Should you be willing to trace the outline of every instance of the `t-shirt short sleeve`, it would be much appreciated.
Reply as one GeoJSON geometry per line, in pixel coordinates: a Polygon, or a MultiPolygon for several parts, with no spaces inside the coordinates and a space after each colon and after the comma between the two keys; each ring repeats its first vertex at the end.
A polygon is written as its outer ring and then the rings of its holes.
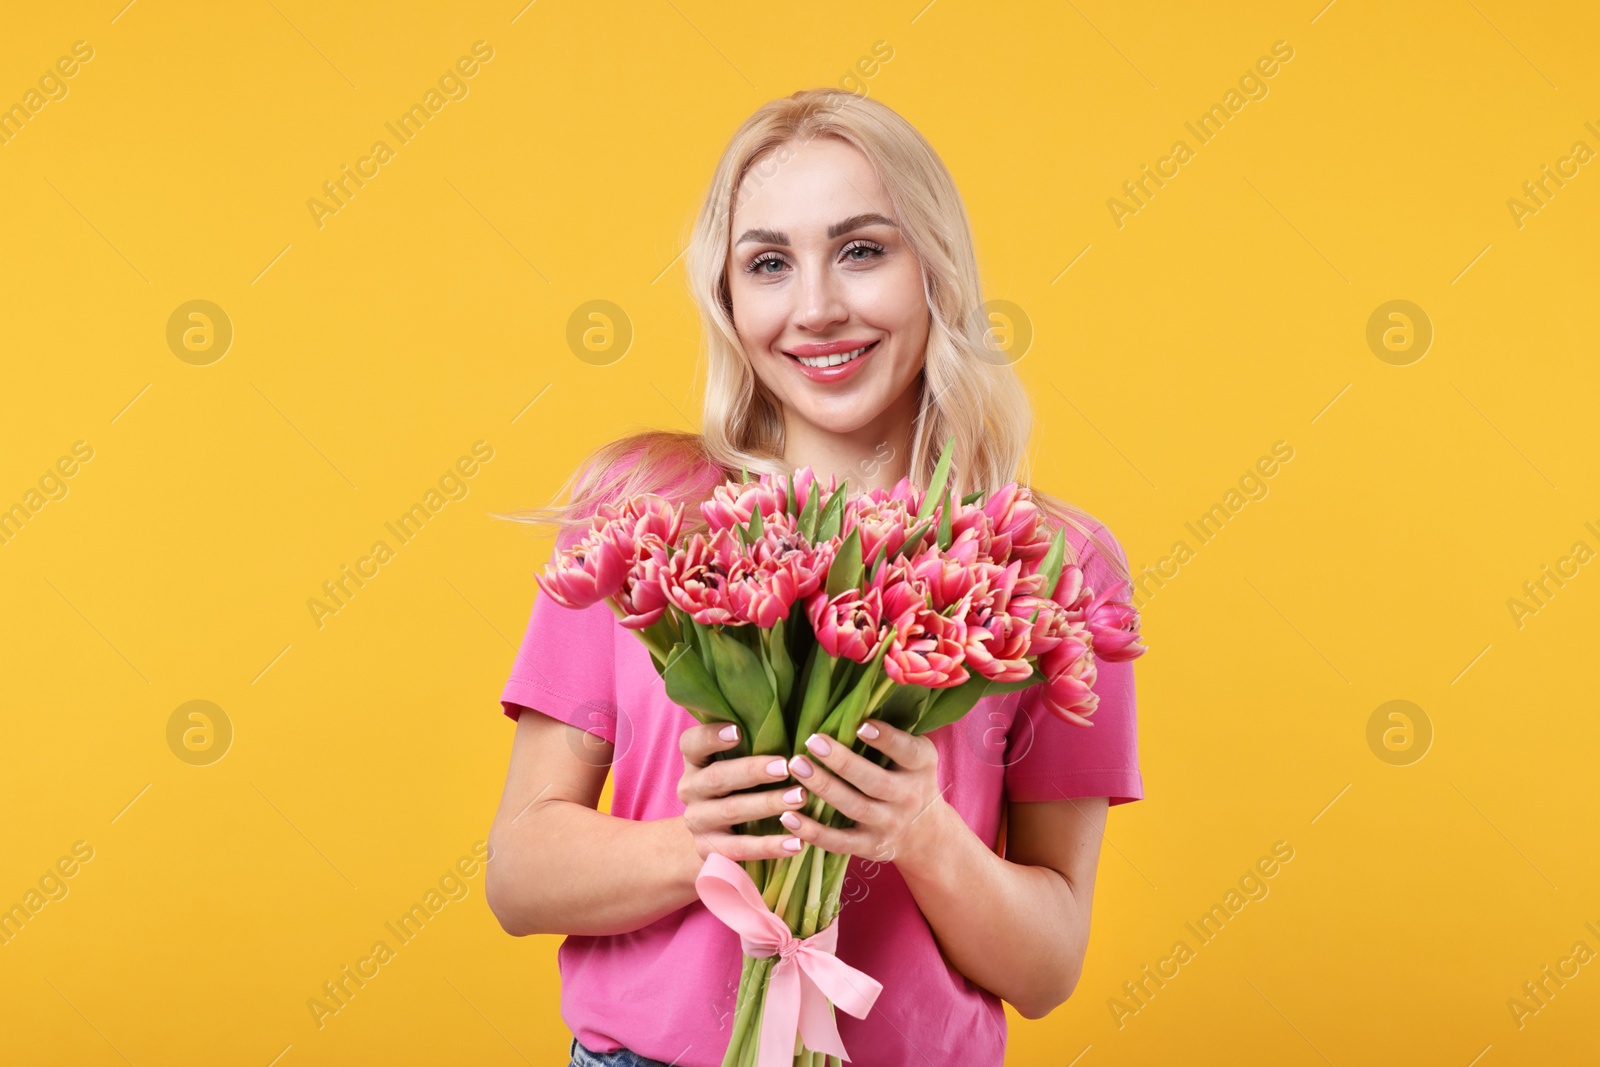
{"type": "MultiPolygon", "coordinates": [[[[1032,686],[1019,693],[1020,703],[1007,738],[1005,789],[1008,800],[1041,801],[1105,795],[1112,806],[1145,797],[1138,759],[1134,666],[1137,661],[1109,662],[1096,657],[1097,680],[1092,688],[1100,700],[1087,728],[1058,719],[1044,705],[1040,686],[1032,686]]],[[[1068,539],[1085,571],[1085,583],[1098,593],[1119,580],[1112,568],[1084,536],[1068,526],[1068,539]]],[[[1102,524],[1089,527],[1125,566],[1126,558],[1120,545],[1102,524]]],[[[1129,591],[1124,589],[1120,596],[1126,600],[1129,591]]]]}
{"type": "MultiPolygon", "coordinates": [[[[616,704],[615,655],[616,617],[604,600],[581,610],[565,608],[541,592],[536,594],[525,634],[500,700],[505,714],[516,721],[524,708],[530,708],[615,743],[616,704]]],[[[560,539],[550,558],[567,545],[565,538],[560,539]]]]}

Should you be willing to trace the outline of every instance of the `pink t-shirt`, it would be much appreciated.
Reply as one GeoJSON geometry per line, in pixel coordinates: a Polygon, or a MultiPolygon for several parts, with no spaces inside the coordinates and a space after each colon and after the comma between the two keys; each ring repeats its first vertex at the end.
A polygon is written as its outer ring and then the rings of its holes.
{"type": "MultiPolygon", "coordinates": [[[[627,1048],[640,1055],[685,1067],[720,1067],[729,1038],[742,957],[738,936],[697,901],[647,926],[614,936],[568,936],[558,950],[562,1018],[581,1044],[598,1053],[627,1048]]],[[[538,595],[501,703],[512,720],[529,707],[614,743],[612,816],[643,821],[682,815],[684,806],[675,795],[683,764],[678,737],[698,720],[668,699],[647,650],[603,602],[576,612],[538,595]]],[[[843,884],[837,956],[881,982],[884,989],[864,1021],[836,1011],[839,1033],[854,1063],[883,1067],[960,1063],[974,1067],[1001,1067],[1008,1028],[1002,1002],[946,964],[929,925],[893,864],[852,859],[843,884]]],[[[1038,701],[1038,688],[983,699],[964,718],[929,735],[938,750],[937,776],[945,798],[989,849],[996,849],[1004,802],[1107,796],[1113,805],[1144,797],[1137,753],[1133,663],[1097,661],[1099,705],[1089,729],[1055,719],[1038,701]]],[[[1069,543],[1085,563],[1086,583],[1098,590],[1109,581],[1110,569],[1070,526],[1069,543]]],[[[1101,524],[1094,533],[1118,554],[1123,550],[1101,524]]]]}

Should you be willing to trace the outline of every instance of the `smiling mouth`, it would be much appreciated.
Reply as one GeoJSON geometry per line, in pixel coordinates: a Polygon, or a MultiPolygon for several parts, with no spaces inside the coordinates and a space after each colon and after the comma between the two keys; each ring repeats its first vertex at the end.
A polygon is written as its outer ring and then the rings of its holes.
{"type": "Polygon", "coordinates": [[[805,366],[815,368],[826,368],[843,365],[860,357],[875,347],[878,341],[873,341],[867,345],[849,352],[812,357],[789,355],[805,366]]]}

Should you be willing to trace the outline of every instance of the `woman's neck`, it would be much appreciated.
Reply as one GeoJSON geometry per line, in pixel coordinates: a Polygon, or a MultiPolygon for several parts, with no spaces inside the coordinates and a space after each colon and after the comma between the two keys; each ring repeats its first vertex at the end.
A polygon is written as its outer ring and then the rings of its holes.
{"type": "Polygon", "coordinates": [[[793,471],[808,466],[825,482],[832,474],[842,483],[848,480],[852,492],[876,488],[891,489],[903,477],[909,475],[914,424],[920,404],[920,390],[912,387],[901,400],[883,411],[877,419],[856,431],[841,434],[822,429],[785,411],[784,450],[783,460],[793,471]]]}

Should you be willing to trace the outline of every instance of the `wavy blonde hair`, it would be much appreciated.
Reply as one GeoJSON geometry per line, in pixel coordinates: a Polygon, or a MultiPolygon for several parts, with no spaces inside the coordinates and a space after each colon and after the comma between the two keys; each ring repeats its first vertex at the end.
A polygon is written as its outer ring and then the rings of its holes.
{"type": "MultiPolygon", "coordinates": [[[[842,90],[825,88],[800,91],[762,106],[736,130],[722,154],[689,236],[686,260],[689,288],[701,317],[705,342],[701,365],[706,379],[701,434],[655,431],[634,434],[596,449],[568,479],[548,506],[499,518],[554,525],[562,532],[586,524],[599,502],[651,491],[687,503],[705,499],[713,486],[741,472],[786,474],[781,406],[760,381],[743,350],[733,319],[727,276],[733,211],[747,181],[764,181],[790,158],[794,148],[818,137],[832,137],[853,146],[870,161],[891,202],[901,233],[919,262],[931,322],[908,466],[912,483],[928,485],[943,441],[954,438],[950,483],[959,495],[1025,480],[1031,467],[1026,448],[1033,422],[1029,399],[1009,360],[997,359],[983,337],[988,327],[969,219],[954,181],[936,151],[910,123],[883,103],[842,90]]],[[[1046,515],[1072,527],[1089,540],[1117,577],[1129,578],[1126,560],[1093,534],[1094,519],[1073,505],[1029,488],[1046,515]]],[[[685,508],[685,530],[699,523],[698,508],[685,508]]]]}

